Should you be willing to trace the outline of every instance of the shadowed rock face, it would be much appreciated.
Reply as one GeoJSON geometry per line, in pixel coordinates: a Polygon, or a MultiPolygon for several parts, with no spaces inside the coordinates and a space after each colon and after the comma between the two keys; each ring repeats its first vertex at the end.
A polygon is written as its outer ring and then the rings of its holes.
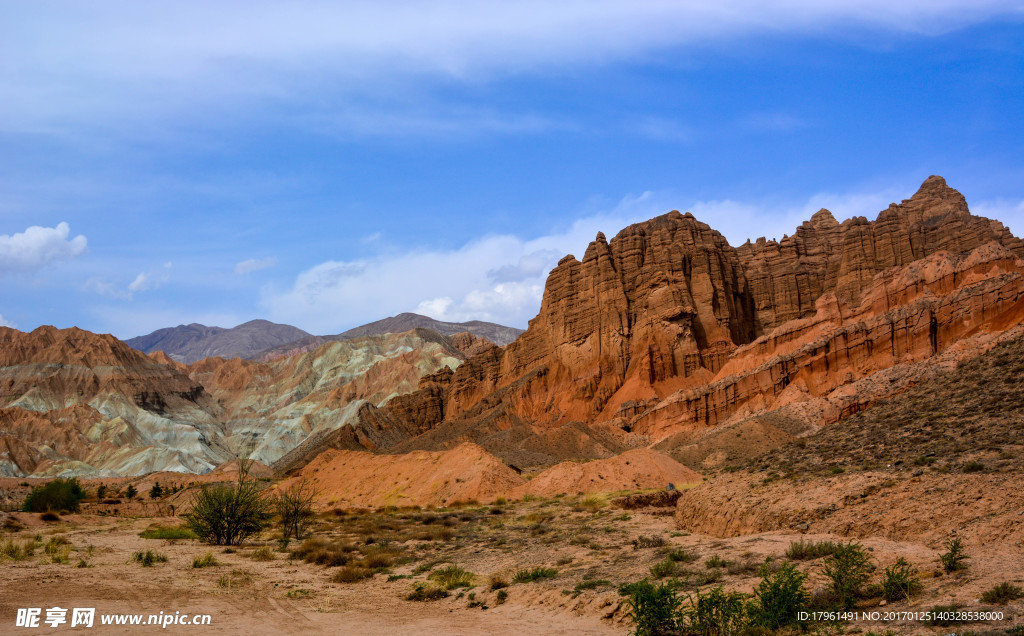
{"type": "MultiPolygon", "coordinates": [[[[798,383],[788,399],[796,403],[819,397],[892,366],[925,359],[980,331],[1003,330],[1020,319],[1022,242],[998,222],[970,215],[964,197],[938,177],[929,177],[914,196],[881,212],[874,222],[858,216],[840,223],[823,209],[781,241],[758,240],[733,249],[720,234],[690,215],[674,212],[623,229],[609,242],[599,233],[580,260],[567,255],[549,275],[540,311],[525,333],[507,347],[478,353],[448,376],[425,376],[421,390],[373,415],[399,429],[429,431],[395,449],[436,448],[467,438],[508,459],[521,457],[531,442],[573,422],[580,437],[565,449],[566,456],[606,456],[635,445],[647,445],[685,431],[694,434],[738,415],[773,408],[789,384],[798,383]],[[606,435],[598,450],[593,441],[606,435]]],[[[816,424],[838,417],[831,410],[829,416],[799,416],[816,424]]]]}

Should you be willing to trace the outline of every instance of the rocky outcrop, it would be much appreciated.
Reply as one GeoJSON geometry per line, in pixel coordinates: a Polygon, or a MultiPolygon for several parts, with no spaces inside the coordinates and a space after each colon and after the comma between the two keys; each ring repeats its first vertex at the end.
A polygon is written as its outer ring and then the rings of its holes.
{"type": "Polygon", "coordinates": [[[376,417],[430,430],[418,440],[397,448],[432,447],[470,438],[508,460],[508,444],[497,435],[503,431],[537,440],[567,426],[585,435],[615,427],[628,435],[615,437],[618,448],[650,444],[680,433],[700,433],[734,416],[819,397],[893,365],[922,360],[979,330],[1004,329],[1024,314],[1019,302],[1023,243],[998,222],[970,215],[964,197],[938,177],[929,177],[914,196],[881,212],[873,222],[859,216],[840,223],[823,209],[781,241],[758,240],[733,249],[720,234],[690,215],[673,212],[621,230],[610,242],[600,233],[579,260],[567,255],[549,275],[539,314],[515,343],[472,356],[449,377],[421,389],[376,417]]]}
{"type": "MultiPolygon", "coordinates": [[[[371,410],[417,388],[422,375],[459,366],[465,355],[445,336],[426,330],[330,343],[311,353],[267,363],[209,357],[188,367],[157,351],[148,357],[112,337],[75,329],[61,330],[45,326],[30,334],[0,328],[0,471],[0,475],[134,475],[154,471],[205,472],[240,454],[271,463],[305,441],[311,444],[350,424],[361,410],[371,410]]],[[[377,444],[396,444],[419,431],[391,427],[377,444]]],[[[459,338],[459,345],[470,350],[480,349],[480,341],[471,336],[459,338]]]]}

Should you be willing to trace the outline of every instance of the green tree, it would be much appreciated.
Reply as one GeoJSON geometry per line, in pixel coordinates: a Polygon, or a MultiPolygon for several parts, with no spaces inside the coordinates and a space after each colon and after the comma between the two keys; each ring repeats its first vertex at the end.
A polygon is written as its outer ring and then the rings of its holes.
{"type": "Polygon", "coordinates": [[[73,478],[67,480],[58,478],[43,485],[34,487],[26,499],[24,506],[26,511],[35,512],[61,511],[76,512],[80,509],[80,501],[85,498],[85,493],[77,479],[73,478]]]}
{"type": "Polygon", "coordinates": [[[258,482],[248,476],[253,460],[239,460],[239,471],[236,483],[232,485],[224,484],[204,485],[196,494],[189,512],[184,515],[189,526],[201,540],[217,545],[237,545],[266,528],[271,523],[273,500],[263,493],[258,482]]]}
{"type": "Polygon", "coordinates": [[[157,480],[152,487],[149,492],[149,497],[152,499],[158,499],[163,495],[164,491],[157,480]]]}
{"type": "Polygon", "coordinates": [[[130,500],[134,499],[134,498],[138,493],[137,489],[131,483],[127,488],[125,492],[125,496],[130,500]]]}

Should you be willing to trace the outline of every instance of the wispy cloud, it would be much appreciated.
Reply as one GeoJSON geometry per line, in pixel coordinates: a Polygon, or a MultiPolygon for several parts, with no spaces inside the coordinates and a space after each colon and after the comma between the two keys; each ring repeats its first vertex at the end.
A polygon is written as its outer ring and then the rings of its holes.
{"type": "Polygon", "coordinates": [[[10,321],[5,319],[1,313],[0,316],[0,327],[17,328],[16,324],[10,321]]]}
{"type": "Polygon", "coordinates": [[[69,239],[71,227],[63,222],[52,228],[32,226],[22,232],[11,235],[0,235],[0,272],[28,272],[38,270],[55,261],[68,260],[84,254],[87,250],[87,238],[82,234],[69,239]]]}
{"type": "Polygon", "coordinates": [[[245,275],[252,272],[270,268],[276,265],[278,259],[272,256],[259,259],[251,258],[237,263],[234,268],[235,273],[241,275],[245,275]]]}
{"type": "MultiPolygon", "coordinates": [[[[73,124],[162,128],[161,119],[169,114],[188,122],[200,113],[229,112],[242,105],[302,103],[303,121],[323,129],[368,135],[446,134],[467,129],[503,133],[530,132],[557,124],[541,115],[420,107],[414,97],[391,111],[360,100],[370,96],[407,96],[419,81],[480,82],[494,77],[634,59],[666,47],[713,42],[757,33],[846,32],[857,28],[920,33],[939,33],[1002,15],[1023,13],[1019,0],[835,0],[728,0],[701,2],[588,0],[503,2],[474,0],[370,2],[209,2],[141,3],[124,0],[99,4],[68,1],[43,3],[4,3],[0,9],[0,57],[6,61],[0,69],[0,128],[22,132],[64,132],[73,124]]],[[[651,133],[666,129],[649,123],[651,133]]]]}

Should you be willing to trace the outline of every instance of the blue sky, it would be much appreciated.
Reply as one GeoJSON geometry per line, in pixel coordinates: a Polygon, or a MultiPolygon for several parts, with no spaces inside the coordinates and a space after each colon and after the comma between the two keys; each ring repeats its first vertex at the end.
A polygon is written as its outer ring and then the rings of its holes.
{"type": "Polygon", "coordinates": [[[581,254],[598,229],[611,236],[626,225],[675,209],[690,210],[736,244],[757,236],[780,237],[822,206],[842,217],[868,215],[911,195],[928,174],[940,174],[965,194],[975,213],[1001,219],[1018,235],[1024,234],[1024,1],[883,1],[550,2],[181,3],[0,3],[0,323],[28,330],[45,323],[129,336],[192,321],[229,327],[258,316],[326,334],[406,310],[446,319],[485,319],[523,327],[539,306],[545,274],[564,253],[581,254]]]}

